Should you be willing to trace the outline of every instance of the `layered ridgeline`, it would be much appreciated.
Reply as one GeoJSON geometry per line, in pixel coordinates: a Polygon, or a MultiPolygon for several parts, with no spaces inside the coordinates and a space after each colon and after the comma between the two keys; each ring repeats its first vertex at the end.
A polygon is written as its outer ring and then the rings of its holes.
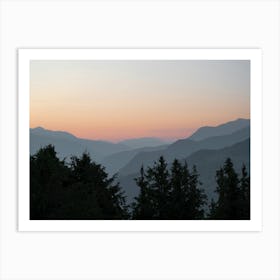
{"type": "MultiPolygon", "coordinates": [[[[215,176],[216,172],[223,164],[227,158],[231,159],[236,170],[240,175],[243,163],[247,168],[248,172],[250,169],[250,137],[245,140],[237,143],[231,146],[220,149],[203,149],[193,153],[187,157],[179,159],[181,163],[187,162],[187,163],[190,168],[195,164],[199,173],[199,180],[202,184],[202,188],[204,189],[208,199],[216,198],[215,190],[216,186],[216,181],[215,176]]],[[[127,175],[122,175],[121,171],[118,176],[120,184],[126,192],[127,197],[129,201],[133,201],[131,200],[138,195],[139,189],[135,182],[134,178],[139,177],[139,171],[135,172],[127,175]]],[[[171,165],[171,161],[169,161],[169,168],[171,165]]],[[[152,164],[148,165],[152,167],[152,164]]]]}
{"type": "Polygon", "coordinates": [[[54,145],[59,158],[64,158],[68,159],[72,156],[81,156],[86,150],[94,161],[103,165],[109,175],[118,174],[118,179],[127,196],[129,201],[132,201],[134,196],[138,194],[139,188],[136,184],[134,178],[139,176],[141,166],[147,167],[152,165],[162,155],[169,165],[176,158],[182,162],[186,161],[189,166],[196,165],[198,170],[203,187],[210,198],[214,195],[215,183],[215,170],[219,169],[223,164],[226,158],[230,157],[235,167],[236,171],[240,172],[243,162],[249,171],[250,159],[250,120],[246,119],[238,119],[233,121],[213,127],[206,126],[200,128],[188,138],[182,139],[169,144],[156,138],[144,138],[127,140],[117,143],[84,139],[79,138],[67,132],[47,130],[41,127],[30,129],[30,155],[36,153],[40,148],[50,144],[54,145]]]}
{"type": "Polygon", "coordinates": [[[86,150],[94,160],[104,162],[105,166],[110,165],[113,160],[117,157],[117,162],[113,169],[118,172],[120,166],[118,163],[119,159],[123,163],[122,167],[139,152],[159,149],[162,147],[167,147],[167,142],[161,140],[157,138],[145,138],[131,139],[115,143],[99,140],[92,140],[79,138],[65,131],[54,131],[45,129],[41,127],[38,127],[30,129],[30,154],[32,155],[36,153],[40,148],[50,144],[56,147],[59,158],[68,158],[71,156],[80,156],[86,150]],[[120,153],[124,151],[124,154],[120,153]],[[128,152],[131,151],[131,154],[128,152]]]}
{"type": "Polygon", "coordinates": [[[61,131],[54,131],[45,129],[41,127],[30,129],[30,154],[32,155],[36,153],[40,148],[50,144],[54,145],[60,159],[67,158],[68,160],[70,156],[80,156],[85,151],[89,153],[94,160],[99,161],[106,156],[115,153],[122,151],[132,149],[125,145],[121,143],[117,144],[105,141],[90,140],[86,139],[79,138],[67,132],[61,131]]]}
{"type": "MultiPolygon", "coordinates": [[[[244,119],[238,119],[234,121],[214,127],[204,127],[200,128],[192,135],[185,139],[181,139],[165,147],[161,146],[157,149],[150,151],[141,149],[126,165],[119,169],[118,174],[120,183],[125,190],[129,200],[138,195],[139,189],[136,184],[134,178],[138,176],[141,166],[147,167],[152,165],[162,155],[170,165],[175,158],[183,162],[187,162],[189,166],[196,165],[200,175],[200,180],[205,191],[209,198],[215,198],[215,170],[219,169],[227,158],[231,158],[236,170],[240,173],[243,163],[250,171],[250,120],[244,119]]],[[[118,161],[121,162],[121,156],[118,161]]],[[[123,153],[118,154],[123,156],[123,153]]],[[[113,159],[117,162],[116,158],[113,159]]]]}

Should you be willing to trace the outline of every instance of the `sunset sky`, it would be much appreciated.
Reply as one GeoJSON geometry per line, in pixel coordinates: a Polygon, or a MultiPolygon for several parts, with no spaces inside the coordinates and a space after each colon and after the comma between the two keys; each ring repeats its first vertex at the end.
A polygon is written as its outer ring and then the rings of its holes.
{"type": "Polygon", "coordinates": [[[107,140],[116,142],[123,139],[143,137],[156,137],[168,140],[188,137],[194,130],[203,125],[215,125],[239,118],[250,118],[250,61],[213,61],[209,60],[152,61],[51,61],[31,61],[30,68],[30,128],[39,126],[52,130],[63,130],[82,138],[107,140]]]}

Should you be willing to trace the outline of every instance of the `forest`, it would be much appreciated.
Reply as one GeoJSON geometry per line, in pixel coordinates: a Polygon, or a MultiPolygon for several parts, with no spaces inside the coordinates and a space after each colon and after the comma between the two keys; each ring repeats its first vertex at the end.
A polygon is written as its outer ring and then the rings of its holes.
{"type": "Polygon", "coordinates": [[[105,167],[97,163],[85,151],[80,157],[72,156],[69,162],[59,159],[53,145],[48,145],[39,149],[35,154],[30,156],[30,220],[37,220],[169,220],[246,220],[250,219],[250,177],[244,164],[241,170],[235,170],[232,160],[228,157],[214,175],[216,184],[215,191],[217,198],[209,200],[200,181],[199,171],[195,166],[188,166],[187,162],[176,159],[169,165],[162,155],[151,166],[142,166],[137,177],[134,179],[139,189],[139,193],[131,204],[127,202],[126,195],[118,180],[117,174],[110,176],[106,173],[105,167]]]}

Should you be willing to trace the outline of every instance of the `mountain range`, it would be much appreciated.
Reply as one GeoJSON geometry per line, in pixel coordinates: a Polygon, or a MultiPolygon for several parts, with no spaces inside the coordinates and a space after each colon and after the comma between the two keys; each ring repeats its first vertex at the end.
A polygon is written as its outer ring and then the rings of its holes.
{"type": "Polygon", "coordinates": [[[200,128],[188,138],[192,140],[198,141],[207,138],[215,136],[219,136],[223,135],[230,134],[236,131],[249,126],[250,124],[250,120],[248,119],[244,119],[240,118],[233,121],[228,122],[217,126],[204,126],[200,128]]]}
{"type": "Polygon", "coordinates": [[[82,153],[86,151],[89,153],[93,160],[99,161],[106,156],[118,152],[131,149],[124,144],[117,144],[105,141],[91,140],[79,138],[67,132],[61,131],[55,131],[47,130],[41,127],[30,129],[30,153],[31,155],[37,152],[41,147],[51,144],[55,146],[59,158],[68,158],[73,155],[78,156],[82,155],[82,153]]]}
{"type": "MultiPolygon", "coordinates": [[[[199,179],[202,184],[203,188],[209,199],[215,198],[215,193],[214,191],[216,187],[215,176],[217,170],[222,167],[223,164],[228,157],[230,157],[234,165],[235,170],[240,174],[243,163],[247,168],[248,172],[250,173],[250,137],[245,140],[231,146],[220,149],[213,150],[207,149],[200,150],[191,154],[187,157],[180,160],[182,162],[186,161],[190,169],[195,164],[200,175],[199,179]]],[[[135,172],[127,175],[123,175],[120,172],[118,178],[121,186],[123,187],[126,193],[128,200],[131,201],[138,195],[139,189],[136,184],[134,179],[139,176],[139,171],[135,171],[135,172]]],[[[172,164],[169,162],[169,166],[172,164]]]]}
{"type": "Polygon", "coordinates": [[[151,137],[145,137],[141,138],[129,139],[121,141],[117,144],[123,144],[128,147],[132,149],[139,149],[145,147],[156,147],[158,146],[170,144],[170,142],[161,140],[162,139],[151,137]]]}
{"type": "Polygon", "coordinates": [[[200,140],[201,141],[195,141],[188,138],[186,139],[179,140],[172,144],[168,146],[164,149],[152,151],[142,151],[140,152],[122,168],[118,171],[122,175],[127,175],[135,172],[139,170],[139,166],[143,165],[146,166],[153,164],[153,162],[161,156],[163,155],[167,162],[175,160],[174,158],[180,159],[185,158],[191,154],[202,149],[220,149],[229,146],[233,145],[233,144],[244,140],[250,137],[250,127],[248,126],[230,134],[221,136],[215,136],[200,140]]]}
{"type": "Polygon", "coordinates": [[[164,156],[169,165],[176,158],[187,162],[190,167],[195,164],[197,167],[203,187],[210,198],[214,197],[215,181],[215,172],[223,163],[227,157],[231,158],[234,164],[236,170],[240,171],[243,163],[249,170],[250,164],[250,119],[237,119],[217,126],[206,126],[199,128],[189,137],[169,143],[157,138],[148,138],[129,139],[116,143],[100,140],[92,140],[79,138],[67,132],[61,131],[53,131],[45,129],[41,127],[30,129],[30,153],[31,155],[37,152],[39,148],[50,144],[54,145],[59,157],[68,159],[72,155],[79,156],[86,150],[93,160],[103,165],[106,169],[109,175],[118,174],[118,180],[125,191],[129,201],[137,195],[138,189],[135,183],[134,178],[138,176],[141,166],[147,167],[152,165],[160,156],[164,156]]]}

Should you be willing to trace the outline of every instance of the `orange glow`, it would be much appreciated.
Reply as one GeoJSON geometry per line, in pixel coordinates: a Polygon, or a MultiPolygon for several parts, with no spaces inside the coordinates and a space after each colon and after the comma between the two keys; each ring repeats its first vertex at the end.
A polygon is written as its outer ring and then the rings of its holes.
{"type": "MultiPolygon", "coordinates": [[[[204,125],[217,125],[238,118],[250,118],[249,79],[244,87],[243,83],[239,88],[226,87],[228,81],[216,84],[211,81],[206,87],[203,73],[197,76],[197,86],[193,80],[189,81],[182,76],[181,80],[170,73],[165,77],[165,72],[159,74],[164,64],[155,67],[151,70],[139,74],[136,61],[133,65],[121,65],[120,69],[112,62],[102,73],[100,64],[87,64],[82,67],[83,63],[68,64],[64,62],[45,63],[36,61],[31,63],[30,122],[30,127],[40,126],[52,130],[64,130],[82,138],[116,141],[130,138],[145,137],[156,137],[166,139],[184,138],[191,134],[197,128],[204,125]],[[143,75],[147,73],[147,78],[143,75]]],[[[185,69],[180,65],[181,72],[185,69]]]]}

